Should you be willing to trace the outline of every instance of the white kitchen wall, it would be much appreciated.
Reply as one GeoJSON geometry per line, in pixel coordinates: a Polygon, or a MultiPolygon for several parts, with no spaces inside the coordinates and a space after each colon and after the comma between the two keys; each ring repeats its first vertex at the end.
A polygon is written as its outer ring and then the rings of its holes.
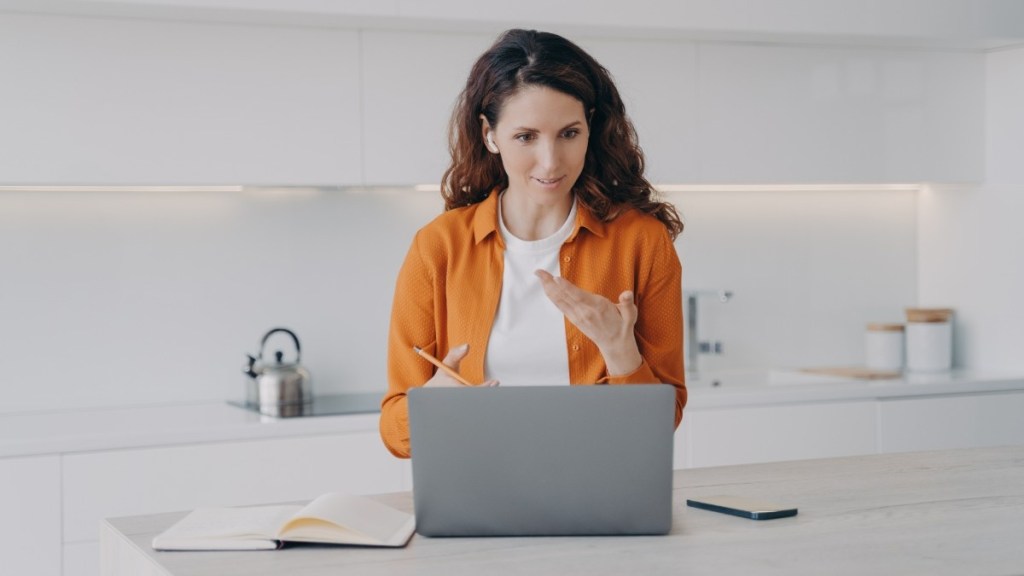
{"type": "MultiPolygon", "coordinates": [[[[211,400],[243,394],[243,353],[255,353],[261,336],[271,327],[282,325],[297,331],[318,392],[383,391],[385,384],[385,346],[394,279],[415,230],[438,214],[442,206],[436,192],[395,191],[300,190],[223,193],[42,192],[0,193],[0,268],[3,272],[0,348],[6,356],[1,412],[59,407],[211,400]]],[[[736,294],[729,304],[702,303],[704,335],[723,341],[725,354],[705,362],[704,368],[855,364],[860,361],[863,323],[898,318],[901,306],[912,302],[915,292],[915,197],[909,192],[747,193],[680,193],[669,195],[685,215],[686,229],[678,242],[686,289],[729,288],[736,294]]],[[[280,338],[269,345],[290,352],[290,341],[280,338]]]]}
{"type": "Polygon", "coordinates": [[[686,218],[686,229],[677,244],[682,258],[684,290],[732,290],[733,298],[724,304],[710,297],[699,301],[698,320],[701,339],[722,342],[723,354],[700,357],[699,369],[768,368],[863,364],[863,336],[866,322],[902,321],[903,307],[914,305],[916,294],[916,193],[891,191],[717,192],[671,194],[686,218]]]}
{"type": "MultiPolygon", "coordinates": [[[[242,395],[244,377],[240,371],[245,353],[256,353],[264,331],[282,325],[297,331],[318,392],[383,389],[386,334],[394,278],[414,231],[441,208],[438,195],[413,191],[361,193],[267,190],[241,193],[0,193],[0,268],[4,275],[0,312],[3,323],[2,347],[12,358],[0,410],[29,409],[58,405],[100,405],[216,399],[242,395]]],[[[291,356],[291,342],[279,334],[268,346],[268,353],[279,347],[291,356]]]]}
{"type": "Polygon", "coordinates": [[[1024,208],[1024,109],[1024,48],[992,52],[987,55],[986,82],[986,183],[982,186],[950,189],[939,186],[922,195],[920,205],[921,245],[919,290],[921,304],[950,306],[956,309],[956,363],[971,368],[1017,370],[1024,369],[1024,298],[1024,270],[1020,250],[1024,243],[1024,229],[1020,224],[1024,208]]]}

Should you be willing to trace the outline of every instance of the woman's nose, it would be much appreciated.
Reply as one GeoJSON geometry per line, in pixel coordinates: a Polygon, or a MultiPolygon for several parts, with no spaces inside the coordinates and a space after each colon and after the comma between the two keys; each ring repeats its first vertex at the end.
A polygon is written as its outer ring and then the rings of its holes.
{"type": "Polygon", "coordinates": [[[560,151],[557,142],[546,141],[537,147],[537,156],[536,160],[538,165],[547,170],[556,169],[559,163],[560,151]]]}

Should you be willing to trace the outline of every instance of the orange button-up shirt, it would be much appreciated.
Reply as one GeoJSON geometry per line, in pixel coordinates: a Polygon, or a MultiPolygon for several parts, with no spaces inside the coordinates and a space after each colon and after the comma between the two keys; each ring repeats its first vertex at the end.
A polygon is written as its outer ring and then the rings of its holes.
{"type": "MultiPolygon", "coordinates": [[[[501,293],[505,245],[498,230],[497,193],[493,193],[482,202],[443,213],[417,233],[397,278],[388,343],[388,390],[382,401],[380,432],[385,445],[395,456],[410,457],[407,391],[431,379],[436,368],[413,352],[414,345],[439,358],[445,358],[450,348],[467,342],[470,348],[458,371],[472,382],[483,382],[485,353],[501,293]]],[[[560,248],[560,275],[579,287],[617,302],[620,292],[633,290],[638,311],[635,333],[643,363],[629,375],[609,376],[599,348],[568,320],[564,324],[571,385],[665,383],[676,387],[675,421],[678,427],[687,398],[683,367],[681,265],[666,227],[656,218],[628,208],[611,221],[601,222],[580,204],[573,232],[560,248]]]]}

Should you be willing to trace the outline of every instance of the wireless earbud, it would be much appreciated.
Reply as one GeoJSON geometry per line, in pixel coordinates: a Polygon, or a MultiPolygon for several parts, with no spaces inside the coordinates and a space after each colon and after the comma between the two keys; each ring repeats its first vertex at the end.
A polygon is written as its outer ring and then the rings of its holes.
{"type": "Polygon", "coordinates": [[[488,133],[486,138],[487,140],[488,148],[491,152],[495,153],[499,152],[497,147],[493,140],[493,137],[491,133],[488,133]]]}

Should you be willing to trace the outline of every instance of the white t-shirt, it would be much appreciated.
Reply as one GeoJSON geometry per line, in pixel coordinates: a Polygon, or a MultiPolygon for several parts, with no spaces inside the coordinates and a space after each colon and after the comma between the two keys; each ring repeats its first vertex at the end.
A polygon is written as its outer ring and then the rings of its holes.
{"type": "Polygon", "coordinates": [[[499,203],[498,216],[500,232],[505,244],[502,290],[485,357],[485,378],[499,380],[501,386],[531,385],[568,385],[569,372],[564,315],[547,297],[534,270],[543,269],[555,276],[560,276],[559,254],[561,246],[573,231],[577,210],[575,201],[567,218],[559,230],[549,237],[527,242],[512,235],[504,224],[499,203]]]}

